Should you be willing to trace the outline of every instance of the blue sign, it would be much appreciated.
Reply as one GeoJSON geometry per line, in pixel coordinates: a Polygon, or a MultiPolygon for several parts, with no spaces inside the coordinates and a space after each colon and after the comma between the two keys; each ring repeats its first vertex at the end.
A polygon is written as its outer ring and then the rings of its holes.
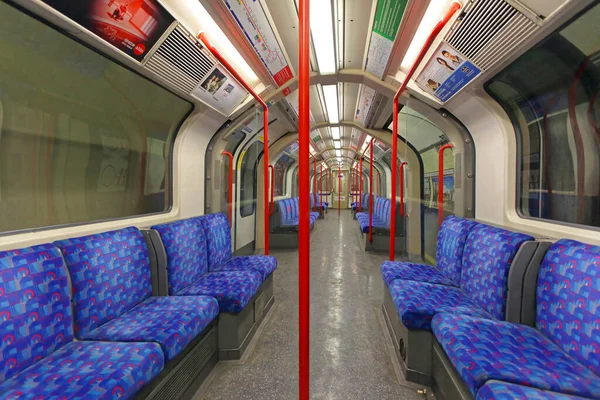
{"type": "Polygon", "coordinates": [[[467,60],[451,74],[435,92],[435,96],[439,98],[442,102],[446,102],[449,99],[477,76],[481,71],[480,69],[467,60]]]}

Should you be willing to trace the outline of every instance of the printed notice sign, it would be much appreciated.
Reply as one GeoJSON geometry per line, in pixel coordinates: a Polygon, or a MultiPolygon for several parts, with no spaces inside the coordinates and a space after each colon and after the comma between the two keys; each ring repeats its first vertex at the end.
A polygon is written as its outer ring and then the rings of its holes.
{"type": "Polygon", "coordinates": [[[448,44],[443,42],[415,81],[424,90],[433,95],[443,102],[447,101],[478,75],[480,74],[481,70],[448,44]]]}
{"type": "Polygon", "coordinates": [[[169,27],[175,19],[155,0],[139,0],[135,1],[119,0],[79,0],[75,1],[55,0],[42,0],[42,1],[79,24],[123,52],[137,60],[141,61],[169,27]]]}
{"type": "Polygon", "coordinates": [[[235,108],[243,99],[247,95],[247,91],[226,71],[216,67],[205,76],[198,87],[191,92],[196,97],[225,115],[228,116],[233,112],[235,108]]]}
{"type": "MultiPolygon", "coordinates": [[[[278,86],[282,86],[293,77],[291,70],[287,63],[282,50],[270,25],[266,15],[259,1],[255,0],[224,0],[224,2],[268,70],[278,86]]],[[[291,90],[285,89],[284,95],[288,95],[291,90]]]]}

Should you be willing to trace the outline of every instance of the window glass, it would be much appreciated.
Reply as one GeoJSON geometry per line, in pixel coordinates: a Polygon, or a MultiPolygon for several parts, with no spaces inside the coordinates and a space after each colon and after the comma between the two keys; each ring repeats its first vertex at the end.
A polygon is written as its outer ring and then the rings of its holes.
{"type": "Polygon", "coordinates": [[[240,194],[241,192],[240,212],[242,217],[246,217],[252,215],[255,209],[257,199],[256,186],[257,169],[259,152],[262,154],[263,144],[257,141],[254,141],[241,156],[242,157],[241,172],[241,181],[240,194]]]}
{"type": "MultiPolygon", "coordinates": [[[[222,179],[218,176],[215,182],[223,182],[223,188],[220,203],[220,211],[227,214],[229,207],[228,202],[229,190],[230,190],[228,181],[230,164],[230,160],[229,156],[222,154],[222,161],[220,171],[222,179]]],[[[224,151],[230,153],[235,156],[235,152],[240,143],[245,139],[246,135],[242,130],[232,133],[228,138],[224,151]]],[[[232,195],[233,202],[235,203],[235,199],[232,195]]],[[[234,170],[235,168],[235,159],[234,161],[234,170]]],[[[235,178],[235,169],[233,172],[235,178]]]]}
{"type": "Polygon", "coordinates": [[[600,79],[600,33],[597,22],[600,17],[600,5],[597,5],[521,57],[487,84],[488,91],[505,109],[516,127],[518,152],[517,209],[523,216],[600,227],[600,107],[597,101],[600,79]]]}
{"type": "Polygon", "coordinates": [[[295,163],[295,159],[290,156],[284,153],[277,161],[274,168],[275,170],[274,193],[274,196],[284,196],[286,192],[286,182],[285,175],[288,168],[294,163],[295,163]]]}
{"type": "Polygon", "coordinates": [[[167,211],[171,205],[171,153],[174,137],[181,121],[191,108],[191,104],[10,6],[0,2],[0,232],[4,232],[133,216],[167,211]]]}
{"type": "MultiPolygon", "coordinates": [[[[438,157],[439,149],[445,144],[449,142],[447,135],[428,119],[416,111],[406,106],[400,110],[398,121],[398,133],[413,147],[420,157],[423,165],[423,195],[421,199],[421,205],[424,217],[423,223],[424,255],[427,262],[435,264],[438,227],[438,211],[437,196],[439,183],[438,174],[438,157]]],[[[444,168],[443,191],[444,217],[454,213],[454,158],[451,150],[446,150],[444,154],[444,168]]],[[[383,159],[391,170],[391,156],[389,152],[383,159]]],[[[397,194],[400,192],[399,179],[398,180],[397,194]]],[[[405,159],[402,154],[398,154],[400,158],[405,159]]],[[[388,129],[392,130],[393,126],[391,124],[388,129]]],[[[407,182],[405,178],[405,191],[407,182]]],[[[398,160],[399,165],[402,160],[398,160]]]]}

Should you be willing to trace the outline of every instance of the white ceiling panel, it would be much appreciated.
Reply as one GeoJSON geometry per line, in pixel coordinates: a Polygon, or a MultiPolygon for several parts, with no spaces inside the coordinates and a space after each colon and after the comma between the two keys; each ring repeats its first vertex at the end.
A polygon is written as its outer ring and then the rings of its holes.
{"type": "Polygon", "coordinates": [[[344,68],[357,69],[363,69],[365,52],[368,41],[371,24],[371,18],[374,7],[375,0],[338,0],[338,3],[342,2],[345,6],[340,10],[343,10],[343,18],[338,18],[338,23],[343,23],[344,40],[343,43],[343,64],[344,68]]]}

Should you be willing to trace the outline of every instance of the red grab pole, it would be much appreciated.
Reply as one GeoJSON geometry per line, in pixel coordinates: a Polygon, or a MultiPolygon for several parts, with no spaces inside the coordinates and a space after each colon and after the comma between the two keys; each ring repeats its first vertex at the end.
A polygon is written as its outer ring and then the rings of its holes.
{"type": "Polygon", "coordinates": [[[299,56],[298,69],[299,81],[298,85],[299,101],[299,208],[298,258],[299,290],[298,296],[299,310],[299,400],[309,400],[310,384],[310,353],[309,349],[310,321],[310,255],[309,196],[310,186],[309,179],[310,169],[309,160],[310,154],[309,150],[310,134],[310,72],[309,68],[310,37],[309,6],[310,0],[299,0],[299,56]]]}
{"type": "Polygon", "coordinates": [[[360,176],[359,201],[360,207],[360,211],[363,212],[362,205],[363,184],[364,181],[363,176],[363,157],[361,157],[360,162],[360,168],[359,166],[360,172],[359,170],[360,176]]]}
{"type": "Polygon", "coordinates": [[[318,188],[319,195],[318,196],[321,203],[323,203],[322,198],[322,192],[323,174],[323,168],[322,164],[323,163],[319,164],[319,173],[320,179],[319,183],[318,188]]]}
{"type": "Polygon", "coordinates": [[[453,143],[447,143],[442,146],[439,150],[438,155],[438,194],[437,198],[438,204],[438,227],[440,227],[443,221],[443,212],[444,208],[443,203],[443,180],[444,158],[444,150],[448,149],[453,148],[453,143]]]}
{"type": "Polygon", "coordinates": [[[269,189],[268,183],[269,179],[268,173],[269,153],[268,140],[269,142],[268,123],[268,106],[256,92],[247,84],[233,67],[210,42],[203,31],[197,37],[212,54],[234,77],[253,97],[263,108],[263,131],[264,139],[263,150],[264,162],[263,175],[264,189],[263,193],[264,201],[264,235],[265,255],[269,255],[269,205],[268,203],[269,189]]]}
{"type": "Polygon", "coordinates": [[[233,178],[233,155],[229,152],[223,150],[220,154],[228,156],[229,160],[228,177],[228,216],[230,223],[231,228],[233,221],[232,213],[233,191],[232,192],[233,178]]]}
{"type": "Polygon", "coordinates": [[[275,174],[273,165],[268,164],[270,165],[268,167],[271,172],[270,196],[269,207],[269,215],[272,215],[274,212],[274,182],[275,174]]]}
{"type": "Polygon", "coordinates": [[[419,54],[400,87],[394,96],[393,105],[393,124],[391,164],[392,169],[391,174],[391,198],[395,205],[391,207],[390,222],[390,234],[389,257],[390,261],[394,261],[395,253],[396,208],[395,206],[396,196],[397,160],[398,120],[399,98],[406,88],[413,75],[437,36],[444,27],[456,12],[461,8],[461,4],[457,2],[453,2],[444,16],[436,25],[428,37],[419,54]]]}
{"type": "Polygon", "coordinates": [[[372,138],[369,144],[370,150],[370,156],[369,177],[370,181],[369,188],[369,242],[372,242],[372,234],[373,229],[372,225],[373,213],[373,142],[375,138],[372,138]]]}
{"type": "Polygon", "coordinates": [[[316,157],[313,157],[313,168],[314,174],[313,193],[314,191],[313,196],[314,200],[313,211],[316,211],[317,209],[317,172],[316,161],[316,157]]]}
{"type": "Polygon", "coordinates": [[[404,169],[403,167],[408,163],[404,161],[403,161],[400,166],[399,172],[400,176],[400,216],[403,217],[405,216],[404,199],[404,169]]]}
{"type": "Polygon", "coordinates": [[[342,165],[338,164],[338,215],[342,214],[341,213],[341,166],[342,165]]]}

